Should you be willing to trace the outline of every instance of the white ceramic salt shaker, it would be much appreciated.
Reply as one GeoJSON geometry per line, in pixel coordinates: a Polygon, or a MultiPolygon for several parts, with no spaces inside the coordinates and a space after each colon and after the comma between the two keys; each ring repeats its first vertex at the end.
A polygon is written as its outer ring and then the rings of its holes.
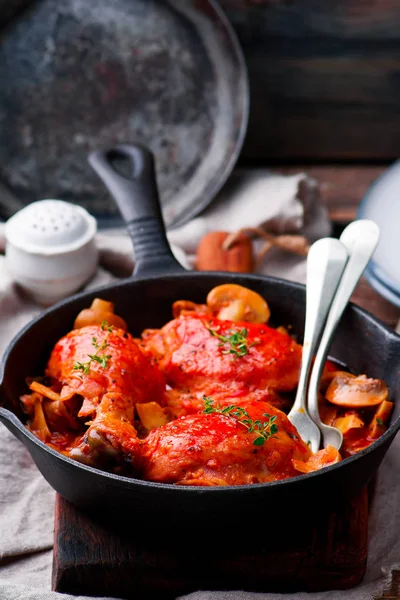
{"type": "Polygon", "coordinates": [[[8,220],[5,227],[6,245],[6,265],[14,280],[40,304],[50,305],[75,292],[94,275],[97,265],[97,251],[94,238],[97,230],[96,220],[82,207],[64,201],[53,199],[45,199],[28,205],[8,220]]]}

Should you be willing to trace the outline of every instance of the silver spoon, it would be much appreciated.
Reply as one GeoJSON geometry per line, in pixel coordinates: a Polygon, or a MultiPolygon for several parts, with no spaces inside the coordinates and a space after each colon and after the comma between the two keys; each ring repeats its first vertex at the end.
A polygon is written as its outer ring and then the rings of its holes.
{"type": "Polygon", "coordinates": [[[330,309],[336,290],[348,259],[348,254],[346,248],[339,240],[331,238],[323,238],[312,245],[309,251],[307,261],[306,311],[305,328],[300,376],[295,401],[291,410],[288,415],[289,419],[296,428],[301,438],[310,445],[312,451],[317,452],[320,446],[321,434],[319,428],[309,416],[307,410],[307,388],[313,357],[330,309]]]}
{"type": "Polygon", "coordinates": [[[311,417],[322,433],[323,444],[324,448],[329,444],[339,450],[343,441],[342,433],[337,428],[326,425],[320,420],[318,405],[318,394],[320,379],[325,363],[326,358],[334,333],[353,292],[359,280],[374,252],[379,240],[379,228],[372,220],[360,220],[352,223],[344,230],[339,241],[345,246],[349,255],[349,259],[339,285],[328,316],[326,324],[318,349],[311,375],[308,391],[308,410],[311,417]]]}

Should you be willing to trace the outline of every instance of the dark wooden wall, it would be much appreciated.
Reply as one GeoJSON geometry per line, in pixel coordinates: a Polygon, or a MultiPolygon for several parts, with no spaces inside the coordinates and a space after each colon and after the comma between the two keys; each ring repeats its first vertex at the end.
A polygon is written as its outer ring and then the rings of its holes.
{"type": "Polygon", "coordinates": [[[252,103],[249,130],[243,154],[243,160],[298,159],[312,160],[351,159],[388,160],[400,156],[400,0],[220,0],[238,34],[245,52],[250,75],[252,103]]]}
{"type": "MultiPolygon", "coordinates": [[[[355,160],[385,161],[400,157],[400,0],[219,0],[237,32],[244,49],[249,70],[251,89],[251,114],[248,134],[242,157],[243,162],[258,162],[276,160],[355,160]]],[[[38,0],[0,0],[0,27],[17,13],[38,0]]]]}

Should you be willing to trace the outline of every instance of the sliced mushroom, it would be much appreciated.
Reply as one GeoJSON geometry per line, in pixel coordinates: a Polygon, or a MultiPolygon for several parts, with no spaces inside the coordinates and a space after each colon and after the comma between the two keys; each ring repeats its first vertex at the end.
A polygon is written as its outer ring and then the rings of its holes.
{"type": "Polygon", "coordinates": [[[325,394],[326,399],[333,404],[344,407],[353,408],[363,408],[377,405],[387,399],[388,391],[386,384],[381,380],[369,378],[365,375],[354,376],[353,374],[338,371],[332,380],[325,394]]]}
{"type": "Polygon", "coordinates": [[[355,411],[350,411],[343,416],[337,418],[334,422],[334,426],[341,431],[343,435],[346,435],[351,429],[355,429],[364,427],[364,421],[360,417],[355,411]]]}
{"type": "Polygon", "coordinates": [[[44,385],[36,381],[32,381],[29,386],[30,389],[34,392],[36,392],[49,399],[55,401],[60,401],[60,394],[59,394],[47,386],[44,385]]]}
{"type": "Polygon", "coordinates": [[[207,305],[215,316],[219,319],[237,321],[244,321],[256,323],[266,323],[270,316],[270,311],[267,303],[259,294],[245,287],[235,284],[226,284],[215,287],[211,290],[207,297],[207,305]]]}
{"type": "Polygon", "coordinates": [[[278,326],[276,329],[276,331],[283,334],[288,336],[290,335],[288,329],[286,327],[282,326],[278,326]]]}
{"type": "Polygon", "coordinates": [[[320,380],[319,388],[320,392],[324,394],[329,386],[332,380],[337,376],[341,375],[341,374],[345,375],[354,376],[346,371],[338,370],[337,367],[333,369],[331,366],[333,364],[328,360],[325,364],[320,380]]]}
{"type": "Polygon", "coordinates": [[[313,455],[306,461],[299,460],[293,459],[293,465],[296,470],[302,473],[307,473],[312,472],[331,465],[341,461],[341,456],[337,449],[330,445],[327,446],[327,447],[319,451],[313,455]]]}
{"type": "Polygon", "coordinates": [[[120,329],[127,330],[127,324],[123,319],[114,313],[114,307],[113,303],[96,298],[92,303],[90,308],[82,310],[75,319],[74,325],[74,329],[78,329],[86,326],[95,325],[100,325],[104,322],[111,326],[114,326],[120,329]]]}
{"type": "Polygon", "coordinates": [[[320,400],[319,405],[319,411],[321,419],[324,424],[332,426],[337,418],[338,411],[339,409],[335,406],[329,403],[324,400],[320,400]]]}
{"type": "Polygon", "coordinates": [[[149,432],[152,430],[167,424],[170,419],[169,418],[165,409],[162,408],[158,403],[154,402],[148,402],[150,403],[136,404],[136,409],[141,422],[144,428],[149,432]]]}
{"type": "Polygon", "coordinates": [[[52,431],[61,431],[65,430],[72,431],[77,431],[81,429],[82,425],[76,417],[81,403],[80,398],[76,396],[67,403],[61,400],[57,401],[49,400],[45,398],[42,405],[47,424],[52,431]]]}
{"type": "Polygon", "coordinates": [[[37,402],[34,406],[34,417],[28,426],[31,431],[40,439],[45,442],[51,438],[51,433],[48,427],[41,402],[37,402]]]}
{"type": "Polygon", "coordinates": [[[393,407],[393,403],[385,400],[380,404],[376,410],[368,429],[368,437],[375,439],[379,437],[383,434],[386,429],[386,424],[388,423],[393,407]]]}
{"type": "Polygon", "coordinates": [[[189,314],[193,313],[198,314],[203,314],[209,312],[209,310],[207,306],[203,304],[197,304],[191,301],[183,300],[179,300],[173,303],[172,308],[173,317],[177,318],[181,315],[189,314]]]}

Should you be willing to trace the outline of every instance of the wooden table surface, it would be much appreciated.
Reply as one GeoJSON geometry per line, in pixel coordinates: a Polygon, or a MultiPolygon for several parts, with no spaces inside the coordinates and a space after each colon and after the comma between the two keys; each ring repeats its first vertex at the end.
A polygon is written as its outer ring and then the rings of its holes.
{"type": "Polygon", "coordinates": [[[399,71],[400,57],[399,33],[400,19],[400,3],[396,0],[219,0],[237,33],[243,48],[249,73],[251,96],[251,109],[247,136],[242,155],[246,160],[263,160],[267,164],[271,159],[304,160],[312,161],[317,158],[326,160],[390,160],[400,155],[400,139],[396,133],[399,129],[400,115],[398,104],[400,85],[399,71]]]}

